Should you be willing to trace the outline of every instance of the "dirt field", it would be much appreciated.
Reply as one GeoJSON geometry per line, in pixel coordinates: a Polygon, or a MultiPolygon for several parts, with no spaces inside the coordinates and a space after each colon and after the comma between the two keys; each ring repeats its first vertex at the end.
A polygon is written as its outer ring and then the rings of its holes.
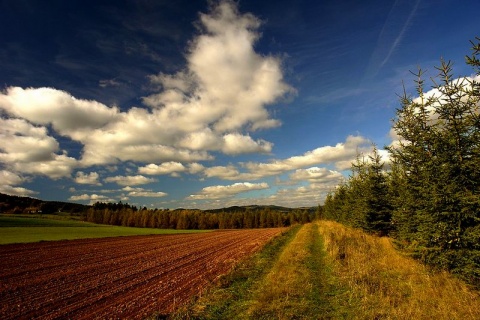
{"type": "Polygon", "coordinates": [[[223,231],[198,234],[143,236],[49,242],[0,246],[0,319],[51,319],[60,318],[83,319],[115,319],[119,318],[140,319],[153,313],[166,314],[199,292],[220,275],[229,271],[236,262],[257,250],[271,238],[282,231],[282,229],[257,229],[255,230],[223,231]]]}

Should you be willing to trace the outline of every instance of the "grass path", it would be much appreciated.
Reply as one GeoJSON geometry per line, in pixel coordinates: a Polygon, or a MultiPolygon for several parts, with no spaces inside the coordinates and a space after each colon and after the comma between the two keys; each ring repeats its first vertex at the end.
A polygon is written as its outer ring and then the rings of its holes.
{"type": "Polygon", "coordinates": [[[260,252],[239,266],[201,297],[171,317],[175,319],[367,319],[403,319],[469,320],[480,319],[480,293],[446,272],[434,271],[393,248],[391,239],[376,237],[331,221],[319,221],[314,223],[295,227],[269,244],[260,252]]]}
{"type": "Polygon", "coordinates": [[[285,248],[271,270],[259,284],[253,295],[248,308],[244,314],[245,319],[314,319],[333,316],[333,309],[330,303],[329,294],[331,290],[328,280],[331,276],[329,270],[324,264],[324,256],[323,243],[316,224],[309,224],[303,226],[292,241],[285,248]]]}
{"type": "Polygon", "coordinates": [[[298,226],[276,240],[256,256],[242,264],[225,279],[218,286],[201,297],[193,304],[173,315],[173,319],[325,319],[337,318],[340,313],[330,303],[331,298],[334,294],[335,288],[331,269],[324,264],[326,255],[322,238],[319,233],[317,224],[309,224],[298,226]]]}

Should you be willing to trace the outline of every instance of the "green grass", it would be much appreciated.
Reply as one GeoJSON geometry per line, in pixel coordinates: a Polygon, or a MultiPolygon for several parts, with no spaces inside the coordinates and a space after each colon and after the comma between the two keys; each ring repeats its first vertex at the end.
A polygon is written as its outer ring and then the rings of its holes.
{"type": "Polygon", "coordinates": [[[373,236],[331,221],[319,221],[314,223],[291,229],[265,246],[263,250],[244,262],[188,305],[181,308],[166,318],[171,319],[286,319],[400,319],[415,320],[419,319],[458,320],[480,319],[480,293],[445,271],[440,272],[430,269],[395,249],[389,238],[373,236]]]}
{"type": "Polygon", "coordinates": [[[319,233],[318,224],[305,224],[290,243],[286,246],[266,277],[256,285],[256,289],[251,298],[248,308],[238,319],[338,319],[343,316],[333,303],[331,298],[337,290],[330,268],[326,263],[326,252],[324,248],[323,240],[319,233]]]}
{"type": "Polygon", "coordinates": [[[0,244],[23,243],[44,241],[67,240],[90,238],[97,238],[140,235],[167,234],[185,233],[206,232],[197,230],[176,230],[166,229],[136,228],[95,224],[76,220],[57,219],[38,217],[14,216],[2,215],[0,218],[0,244]]]}
{"type": "Polygon", "coordinates": [[[276,319],[344,319],[347,315],[345,305],[338,304],[335,297],[339,295],[344,295],[346,288],[338,283],[332,272],[333,265],[328,261],[323,238],[320,234],[318,224],[313,223],[292,228],[286,233],[275,239],[254,256],[238,266],[229,274],[224,277],[214,286],[205,292],[189,305],[179,309],[168,318],[173,319],[276,319]]]}
{"type": "Polygon", "coordinates": [[[55,217],[38,217],[16,216],[9,216],[5,215],[0,217],[0,228],[23,227],[91,227],[92,224],[85,222],[74,220],[63,219],[59,219],[55,217]]]}
{"type": "Polygon", "coordinates": [[[262,250],[236,266],[234,270],[228,274],[220,278],[218,282],[200,296],[193,300],[192,303],[179,309],[173,314],[169,316],[169,319],[237,319],[245,310],[250,301],[252,292],[267,274],[278,259],[282,251],[293,239],[301,227],[297,225],[281,235],[275,238],[264,246],[262,250]]]}

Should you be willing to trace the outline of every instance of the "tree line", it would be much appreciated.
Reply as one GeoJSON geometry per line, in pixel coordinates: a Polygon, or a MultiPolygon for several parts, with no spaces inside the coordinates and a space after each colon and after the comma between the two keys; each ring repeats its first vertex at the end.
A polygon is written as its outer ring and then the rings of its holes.
{"type": "Polygon", "coordinates": [[[442,61],[437,68],[438,75],[432,82],[434,91],[425,91],[424,71],[420,69],[414,73],[416,91],[414,99],[405,92],[400,97],[400,104],[393,122],[393,128],[400,140],[387,148],[390,159],[388,166],[383,162],[376,147],[370,156],[359,155],[352,165],[352,173],[348,179],[327,196],[324,207],[324,218],[331,219],[381,235],[389,235],[396,239],[396,243],[412,251],[416,257],[431,265],[449,270],[468,281],[480,287],[480,86],[478,80],[480,74],[480,37],[472,42],[473,54],[466,57],[466,63],[472,67],[474,76],[454,79],[451,61],[442,61]]]}
{"type": "Polygon", "coordinates": [[[299,209],[288,212],[283,212],[265,208],[254,210],[247,209],[230,212],[221,211],[217,212],[206,212],[201,210],[191,209],[178,209],[174,210],[164,209],[139,209],[131,205],[119,203],[96,203],[87,210],[85,220],[94,223],[133,227],[163,228],[166,229],[198,229],[202,230],[211,229],[232,229],[255,228],[287,227],[294,224],[301,224],[309,222],[315,219],[319,211],[314,212],[306,209],[299,209]]]}

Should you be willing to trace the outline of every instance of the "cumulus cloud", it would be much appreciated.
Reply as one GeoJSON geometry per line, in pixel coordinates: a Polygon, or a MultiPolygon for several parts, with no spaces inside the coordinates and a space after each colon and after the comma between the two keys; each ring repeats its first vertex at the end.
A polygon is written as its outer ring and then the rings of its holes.
{"type": "Polygon", "coordinates": [[[16,185],[20,184],[24,182],[24,178],[12,172],[5,170],[0,170],[0,180],[3,186],[4,185],[16,185]]]}
{"type": "MultiPolygon", "coordinates": [[[[271,153],[273,144],[261,139],[255,140],[245,132],[279,126],[280,122],[270,116],[266,106],[277,101],[295,90],[284,82],[281,62],[278,57],[258,54],[253,48],[260,35],[258,31],[261,22],[252,14],[240,14],[234,1],[222,1],[209,12],[200,15],[198,35],[192,40],[185,56],[187,63],[184,69],[174,74],[160,73],[149,78],[157,91],[142,100],[150,109],[133,107],[123,112],[115,106],[107,106],[99,102],[75,97],[68,93],[54,88],[29,88],[9,87],[0,93],[0,107],[10,119],[0,119],[17,128],[15,132],[6,131],[2,125],[3,136],[15,140],[10,146],[1,145],[0,162],[9,164],[20,172],[45,175],[54,178],[70,176],[72,168],[114,164],[127,161],[146,163],[176,162],[189,163],[214,159],[210,152],[221,152],[231,155],[247,153],[271,153]],[[59,141],[52,137],[66,137],[82,145],[81,159],[73,159],[62,150],[59,141]],[[55,131],[55,135],[49,134],[47,128],[55,131]]],[[[114,79],[100,81],[100,86],[119,85],[114,79]]]]}
{"type": "Polygon", "coordinates": [[[149,164],[143,167],[140,167],[138,170],[139,173],[150,175],[163,175],[181,172],[185,171],[188,169],[181,163],[172,161],[170,162],[166,162],[159,165],[153,164],[149,164]]]}
{"type": "Polygon", "coordinates": [[[188,165],[188,172],[192,174],[196,174],[201,172],[205,170],[205,167],[202,165],[198,163],[193,163],[188,165]]]}
{"type": "Polygon", "coordinates": [[[327,194],[335,188],[337,182],[333,181],[325,183],[313,183],[306,185],[298,185],[298,180],[296,186],[278,189],[274,194],[264,196],[260,195],[253,198],[238,198],[228,197],[220,198],[212,197],[208,198],[199,196],[194,198],[191,196],[187,199],[190,204],[186,204],[187,207],[202,208],[216,208],[232,206],[246,206],[254,204],[265,205],[277,205],[294,208],[297,207],[311,207],[323,204],[327,194]]]}
{"type": "Polygon", "coordinates": [[[119,185],[126,186],[139,185],[152,183],[157,181],[156,179],[150,178],[141,175],[137,175],[135,176],[121,176],[109,177],[104,179],[105,182],[114,182],[118,184],[119,185]]]}
{"type": "Polygon", "coordinates": [[[225,154],[233,155],[237,154],[254,153],[270,153],[272,149],[273,144],[262,139],[255,141],[249,136],[247,136],[235,133],[236,134],[228,134],[223,137],[224,143],[222,150],[225,154]]]}
{"type": "Polygon", "coordinates": [[[103,195],[91,194],[84,194],[80,195],[74,195],[69,198],[69,200],[74,201],[90,200],[95,201],[104,201],[108,199],[107,197],[103,195]]]}
{"type": "Polygon", "coordinates": [[[334,146],[326,146],[317,148],[307,152],[302,155],[273,161],[266,163],[251,162],[241,163],[242,168],[246,169],[246,172],[241,172],[234,166],[217,166],[205,169],[203,173],[207,178],[215,177],[227,180],[254,180],[270,176],[279,175],[294,170],[314,165],[327,164],[334,163],[337,169],[342,170],[349,169],[357,154],[357,153],[368,152],[371,150],[371,145],[369,140],[360,136],[347,136],[345,143],[339,143],[334,146]]]}
{"type": "Polygon", "coordinates": [[[251,14],[240,14],[235,3],[231,1],[223,1],[208,14],[201,14],[200,22],[201,34],[192,41],[187,56],[187,68],[174,75],[159,74],[151,79],[157,84],[161,85],[165,91],[145,98],[144,102],[153,108],[162,108],[163,113],[176,114],[186,125],[186,122],[197,131],[203,129],[206,124],[213,124],[213,129],[218,132],[237,130],[247,125],[252,129],[268,128],[279,125],[278,121],[270,118],[265,106],[276,101],[292,90],[283,80],[280,60],[276,57],[259,55],[254,50],[254,45],[259,37],[258,29],[261,22],[251,14]]]}
{"type": "Polygon", "coordinates": [[[3,193],[11,195],[22,196],[27,196],[39,193],[22,187],[15,186],[24,182],[26,180],[17,174],[6,170],[0,170],[0,193],[3,193]]]}
{"type": "Polygon", "coordinates": [[[42,126],[35,126],[22,119],[6,119],[0,118],[0,161],[13,171],[23,173],[44,175],[53,179],[70,176],[72,169],[78,165],[77,160],[68,156],[65,151],[59,154],[59,144],[53,137],[49,136],[46,127],[42,126]]]}
{"type": "Polygon", "coordinates": [[[230,166],[215,166],[204,169],[203,174],[208,178],[216,177],[219,178],[226,180],[237,180],[240,176],[241,175],[237,168],[236,168],[232,165],[228,165],[230,166]]]}
{"type": "Polygon", "coordinates": [[[164,197],[168,195],[167,193],[163,192],[145,191],[130,191],[128,195],[132,197],[164,197]]]}
{"type": "Polygon", "coordinates": [[[17,187],[8,185],[0,185],[0,193],[9,194],[7,195],[24,196],[29,196],[33,195],[38,194],[38,192],[21,187],[17,187]]]}
{"type": "Polygon", "coordinates": [[[5,93],[0,94],[0,106],[11,115],[25,119],[33,123],[44,125],[52,124],[53,128],[58,132],[67,136],[74,135],[77,130],[86,130],[99,128],[111,121],[118,115],[118,108],[110,108],[98,102],[78,99],[63,91],[51,88],[29,88],[25,89],[17,87],[11,87],[6,89],[5,93]]]}
{"type": "Polygon", "coordinates": [[[81,171],[80,171],[76,173],[76,175],[74,181],[79,184],[84,184],[95,185],[99,186],[102,185],[99,181],[99,174],[95,172],[91,172],[87,174],[81,171]]]}
{"type": "Polygon", "coordinates": [[[333,182],[338,183],[344,176],[339,172],[327,169],[327,168],[312,167],[305,169],[298,169],[290,175],[290,179],[294,181],[307,181],[311,183],[326,183],[333,182]]]}
{"type": "Polygon", "coordinates": [[[325,199],[328,192],[332,191],[336,184],[337,183],[330,183],[312,184],[305,186],[300,186],[293,188],[287,188],[279,189],[275,194],[268,197],[267,201],[279,205],[289,207],[316,206],[320,204],[323,204],[325,199]]]}
{"type": "Polygon", "coordinates": [[[133,197],[156,197],[156,198],[160,197],[164,197],[168,195],[167,193],[163,192],[155,191],[148,189],[137,187],[126,186],[120,190],[128,192],[128,197],[124,194],[121,196],[124,198],[133,197]]]}
{"type": "Polygon", "coordinates": [[[150,77],[152,84],[161,90],[144,98],[143,102],[152,110],[133,108],[121,116],[121,120],[117,123],[109,125],[94,136],[99,139],[86,146],[84,156],[86,163],[111,162],[115,158],[123,161],[132,160],[147,162],[172,161],[185,163],[213,159],[207,152],[218,151],[232,155],[257,152],[264,153],[271,153],[272,143],[260,139],[255,141],[248,135],[239,133],[240,129],[253,130],[278,126],[280,122],[271,118],[265,106],[276,101],[294,90],[283,81],[281,62],[277,57],[259,55],[254,50],[254,45],[259,36],[258,29],[260,21],[251,14],[240,14],[234,1],[223,1],[209,13],[200,15],[200,34],[191,41],[191,45],[186,56],[187,65],[185,69],[171,75],[162,73],[150,77]],[[132,152],[121,146],[127,144],[136,146],[132,152]],[[143,148],[142,153],[136,152],[139,147],[143,148]]]}
{"type": "MultiPolygon", "coordinates": [[[[369,140],[360,136],[347,136],[345,143],[339,143],[334,146],[328,146],[320,147],[299,156],[295,156],[282,160],[274,161],[270,163],[255,163],[251,162],[244,165],[251,173],[267,172],[272,173],[269,175],[274,175],[283,172],[312,165],[334,163],[338,169],[345,169],[344,164],[345,160],[350,162],[354,159],[357,153],[367,149],[369,150],[371,146],[369,140]]],[[[346,167],[349,168],[350,164],[346,167]]]]}
{"type": "Polygon", "coordinates": [[[252,183],[245,182],[241,183],[236,183],[231,185],[223,186],[222,185],[205,187],[198,193],[190,196],[186,199],[193,200],[220,199],[232,197],[240,193],[256,190],[268,189],[269,185],[266,183],[258,183],[254,184],[252,183]]]}

